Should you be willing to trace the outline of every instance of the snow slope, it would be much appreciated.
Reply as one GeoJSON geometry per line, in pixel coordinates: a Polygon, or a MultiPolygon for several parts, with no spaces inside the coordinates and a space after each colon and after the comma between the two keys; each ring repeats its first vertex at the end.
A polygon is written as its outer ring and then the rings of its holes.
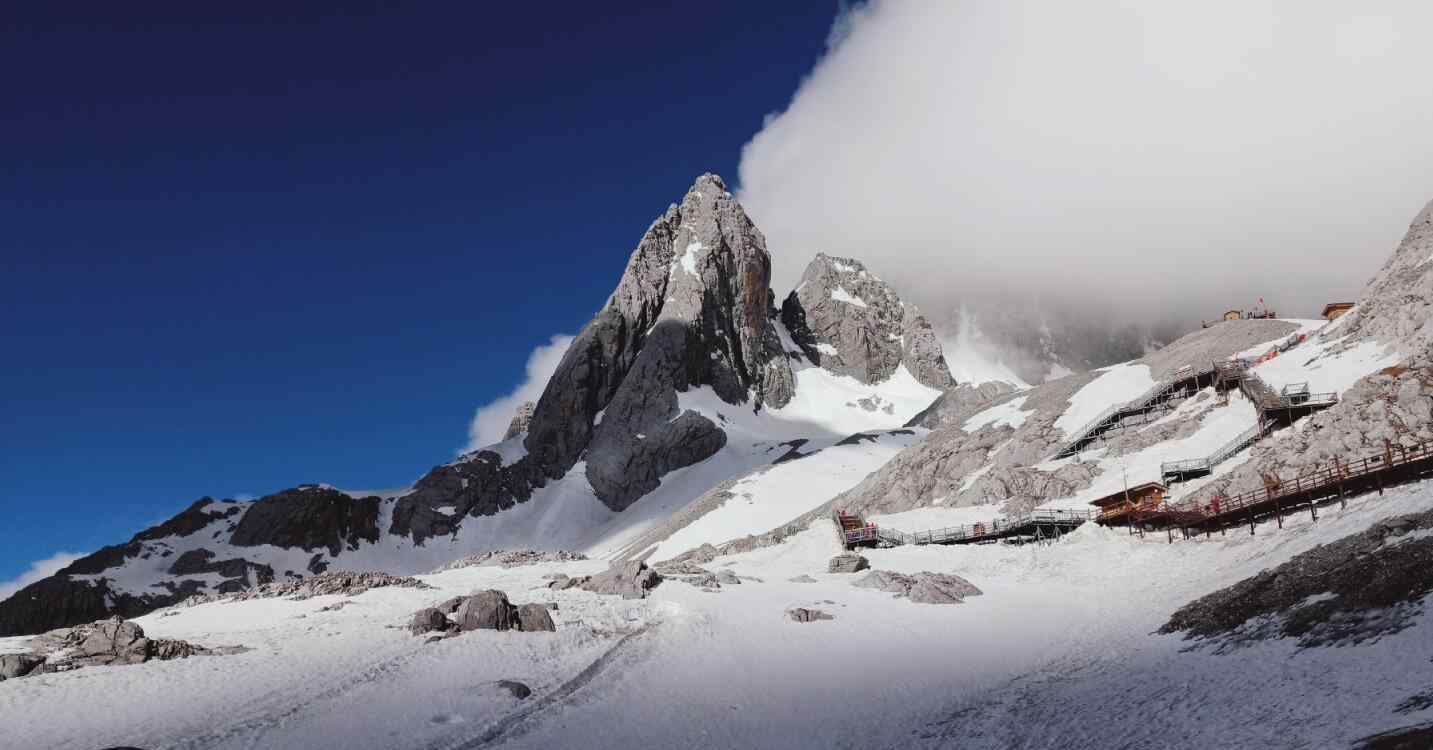
{"type": "Polygon", "coordinates": [[[710,565],[748,578],[712,594],[669,580],[643,602],[541,588],[546,572],[593,572],[599,562],[552,563],[518,569],[469,568],[423,577],[439,590],[379,589],[357,596],[341,612],[317,612],[337,598],[219,602],[153,614],[138,620],[151,635],[252,647],[248,653],[32,677],[0,685],[7,745],[43,750],[128,744],[148,748],[408,748],[507,747],[1068,747],[1330,747],[1405,722],[1386,710],[1426,688],[1426,674],[1404,666],[1433,659],[1433,632],[1427,622],[1372,644],[1297,652],[1285,641],[1264,642],[1237,653],[1187,652],[1181,637],[1152,635],[1173,610],[1194,598],[1395,514],[1433,509],[1433,487],[1424,483],[1354,499],[1343,512],[1331,505],[1313,522],[1303,513],[1257,530],[1174,544],[1087,525],[1054,546],[906,547],[867,553],[877,569],[958,572],[985,591],[960,605],[921,605],[850,585],[855,576],[824,573],[826,560],[838,549],[831,524],[821,523],[785,544],[719,559],[710,565]],[[475,633],[431,646],[397,628],[415,608],[488,586],[506,590],[515,601],[557,601],[558,633],[475,633]],[[491,686],[498,679],[520,679],[534,688],[536,697],[520,704],[491,686]],[[783,614],[791,606],[818,607],[836,616],[833,621],[797,624],[783,614]],[[1122,706],[1091,723],[1090,713],[1107,704],[1122,706]],[[799,574],[817,583],[788,582],[799,574]]]}

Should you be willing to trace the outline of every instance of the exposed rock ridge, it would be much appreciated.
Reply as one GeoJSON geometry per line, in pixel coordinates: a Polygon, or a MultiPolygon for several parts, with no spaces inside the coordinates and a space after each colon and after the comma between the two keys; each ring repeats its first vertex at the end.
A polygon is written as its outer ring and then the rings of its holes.
{"type": "Polygon", "coordinates": [[[781,308],[782,321],[809,360],[826,369],[872,385],[890,378],[903,363],[916,380],[930,387],[944,389],[954,385],[933,328],[914,306],[905,303],[888,284],[874,275],[858,260],[818,254],[808,265],[796,289],[788,295],[781,308]]]}

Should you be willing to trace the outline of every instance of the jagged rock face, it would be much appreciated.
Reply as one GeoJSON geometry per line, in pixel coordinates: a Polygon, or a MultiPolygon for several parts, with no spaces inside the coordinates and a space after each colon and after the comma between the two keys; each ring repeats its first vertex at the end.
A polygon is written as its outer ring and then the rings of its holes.
{"type": "Polygon", "coordinates": [[[902,340],[902,362],[917,381],[932,388],[946,389],[956,385],[944,356],[943,349],[931,324],[913,305],[906,304],[902,340]]]}
{"type": "Polygon", "coordinates": [[[662,474],[710,457],[725,444],[725,434],[717,424],[693,412],[679,414],[676,393],[708,385],[726,404],[783,407],[794,394],[794,380],[775,327],[769,289],[770,261],[762,236],[715,175],[703,175],[683,199],[652,225],[631,258],[616,293],[572,344],[536,406],[525,443],[530,455],[550,477],[562,476],[586,450],[587,476],[598,495],[612,509],[620,511],[657,485],[662,474]]]}
{"type": "Polygon", "coordinates": [[[534,488],[543,486],[547,480],[541,469],[527,456],[505,466],[500,455],[491,451],[478,451],[467,455],[457,462],[436,467],[416,483],[412,491],[397,500],[388,533],[411,537],[420,544],[428,538],[455,533],[465,517],[491,516],[530,498],[534,488]]]}
{"type": "Polygon", "coordinates": [[[535,402],[527,401],[518,407],[504,435],[503,440],[509,440],[527,432],[535,407],[535,402]]]}
{"type": "Polygon", "coordinates": [[[782,320],[795,341],[812,362],[824,368],[869,384],[886,381],[902,363],[919,381],[931,387],[945,389],[953,384],[940,344],[929,322],[912,306],[904,304],[892,288],[854,259],[832,257],[821,253],[807,267],[797,288],[782,302],[782,320]]]}
{"type": "Polygon", "coordinates": [[[334,489],[310,485],[284,491],[262,498],[249,508],[232,534],[230,543],[236,546],[268,545],[309,550],[327,548],[336,557],[342,548],[357,549],[360,540],[376,543],[379,537],[377,522],[379,497],[356,499],[334,489]]]}
{"type": "Polygon", "coordinates": [[[1399,247],[1369,284],[1353,310],[1346,314],[1328,335],[1335,336],[1370,337],[1384,344],[1391,345],[1408,354],[1421,354],[1433,344],[1433,329],[1427,326],[1433,303],[1433,248],[1433,201],[1416,216],[1399,247]]]}
{"type": "MultiPolygon", "coordinates": [[[[160,607],[171,605],[196,592],[194,585],[166,585],[167,591],[157,588],[142,597],[114,590],[103,580],[74,579],[74,576],[98,576],[130,559],[146,554],[145,543],[153,540],[191,536],[210,524],[234,517],[245,510],[243,506],[229,502],[217,502],[205,496],[164,523],[137,533],[128,543],[108,546],[77,560],[53,575],[28,586],[0,604],[0,636],[23,635],[100,620],[116,614],[126,617],[136,617],[160,607]]],[[[245,567],[244,574],[260,578],[266,566],[245,567]]]]}

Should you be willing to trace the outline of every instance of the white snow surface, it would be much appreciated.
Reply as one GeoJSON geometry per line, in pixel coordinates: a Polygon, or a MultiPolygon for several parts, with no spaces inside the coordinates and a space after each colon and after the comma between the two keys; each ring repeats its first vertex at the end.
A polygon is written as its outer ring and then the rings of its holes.
{"type": "Polygon", "coordinates": [[[838,286],[831,290],[831,296],[833,300],[863,308],[869,307],[862,299],[852,295],[840,286],[838,286]]]}
{"type": "MultiPolygon", "coordinates": [[[[358,749],[474,747],[486,736],[510,748],[821,747],[1101,748],[1348,747],[1355,738],[1413,722],[1384,710],[1427,688],[1425,672],[1406,667],[1433,659],[1433,628],[1424,616],[1410,629],[1358,646],[1298,650],[1286,640],[1258,642],[1230,654],[1188,650],[1181,636],[1154,634],[1179,605],[1393,515],[1433,509],[1433,486],[1422,483],[1352,499],[1345,511],[1329,505],[1313,523],[1306,512],[1244,532],[1175,543],[1087,525],[1053,546],[905,547],[865,552],[875,568],[911,573],[926,570],[958,573],[985,592],[959,605],[923,605],[849,585],[859,576],[823,572],[838,547],[831,525],[824,522],[778,546],[718,559],[707,566],[746,578],[713,594],[669,580],[640,602],[543,588],[546,573],[590,574],[601,562],[551,563],[522,568],[472,567],[422,577],[438,590],[377,589],[358,596],[341,612],[317,612],[338,597],[214,603],[138,618],[148,634],[212,645],[248,645],[247,653],[29,677],[0,685],[6,746],[51,750],[128,745],[156,749],[285,747],[358,749]],[[475,632],[430,646],[399,627],[420,607],[486,587],[505,590],[515,602],[555,601],[558,633],[475,632]],[[520,703],[492,686],[499,679],[519,679],[533,688],[535,697],[520,703]],[[799,625],[784,615],[794,605],[823,609],[836,619],[799,625]],[[1092,723],[1090,713],[1110,704],[1121,707],[1092,723]],[[797,575],[813,576],[817,583],[788,583],[797,575]]],[[[24,639],[5,639],[0,648],[15,650],[24,639]]]]}
{"type": "Polygon", "coordinates": [[[1000,426],[1006,426],[1018,429],[1034,411],[1025,411],[1021,409],[1027,397],[1020,396],[980,412],[966,420],[961,427],[967,432],[974,432],[987,425],[1000,426]]]}
{"type": "Polygon", "coordinates": [[[1071,396],[1069,408],[1053,424],[1071,437],[1108,408],[1128,402],[1144,394],[1156,385],[1148,365],[1137,363],[1123,363],[1097,370],[1100,375],[1071,396]]]}

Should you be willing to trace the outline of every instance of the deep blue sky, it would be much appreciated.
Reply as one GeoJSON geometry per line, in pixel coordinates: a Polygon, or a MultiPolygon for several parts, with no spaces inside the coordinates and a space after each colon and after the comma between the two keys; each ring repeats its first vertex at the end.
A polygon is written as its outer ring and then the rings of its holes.
{"type": "Polygon", "coordinates": [[[0,581],[59,550],[82,552],[120,541],[204,495],[262,494],[304,481],[367,489],[405,484],[462,447],[473,408],[513,388],[530,350],[556,332],[575,332],[600,306],[643,230],[703,170],[734,177],[740,149],[768,113],[782,108],[823,50],[837,3],[729,0],[719,3],[344,3],[240,3],[227,13],[211,3],[36,3],[8,6],[0,30],[0,165],[0,496],[4,514],[0,581]]]}

